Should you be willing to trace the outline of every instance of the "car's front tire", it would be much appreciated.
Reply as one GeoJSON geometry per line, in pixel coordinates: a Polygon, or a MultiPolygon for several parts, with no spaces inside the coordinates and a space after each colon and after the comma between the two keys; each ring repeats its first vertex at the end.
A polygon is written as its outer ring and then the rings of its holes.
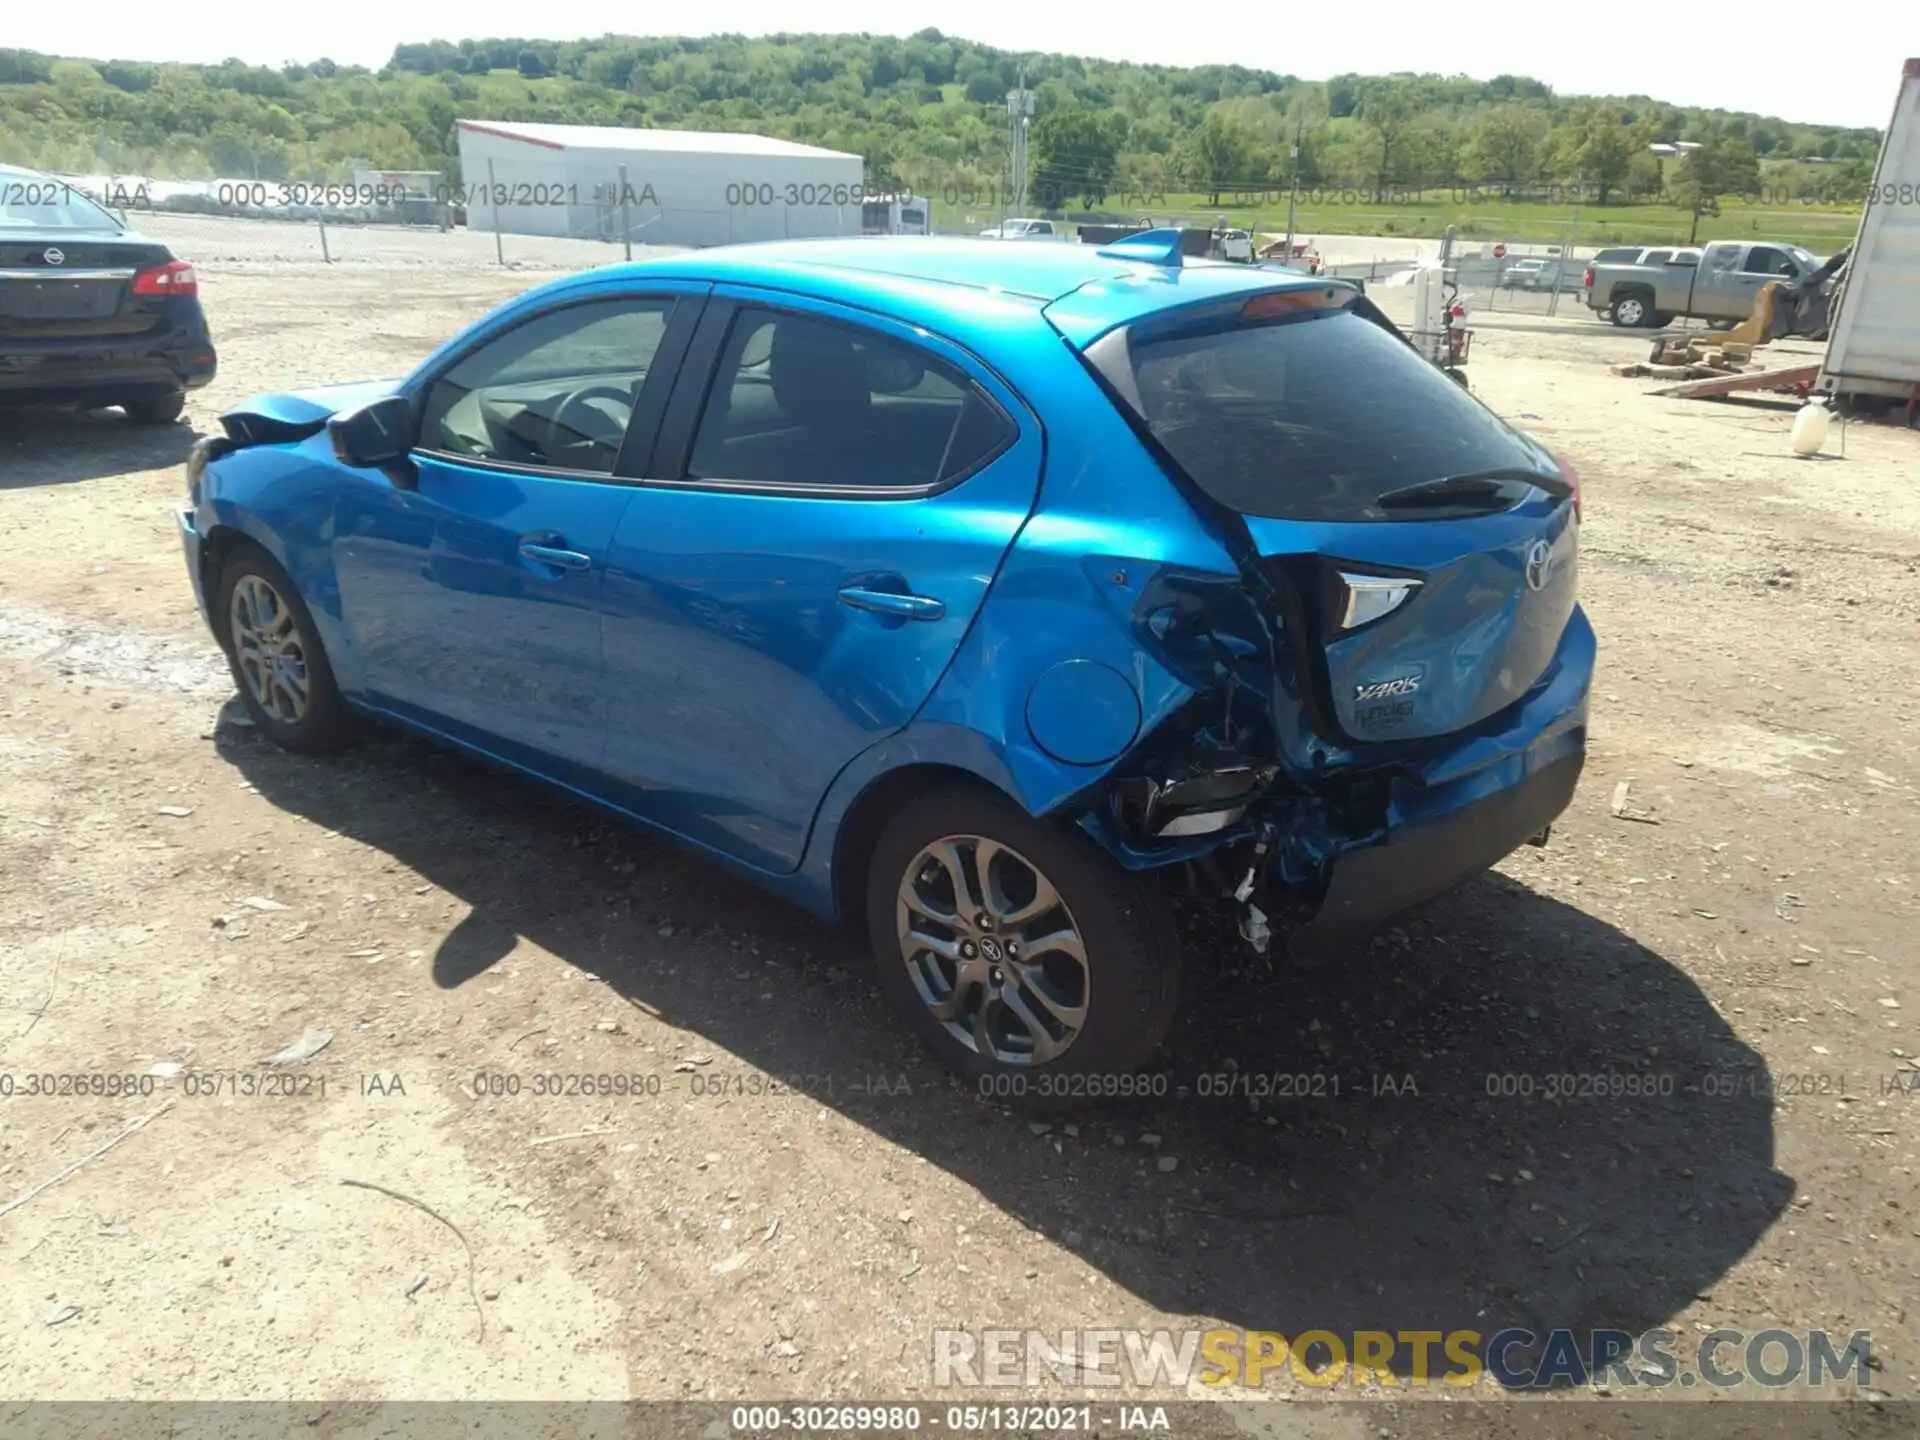
{"type": "Polygon", "coordinates": [[[869,863],[866,920],[883,990],[898,1012],[945,1063],[987,1095],[1038,1109],[1069,1109],[1105,1098],[1146,1093],[1133,1078],[1165,1038],[1177,1011],[1180,968],[1177,937],[1166,894],[1153,875],[1127,872],[1082,832],[1032,816],[1004,796],[983,787],[955,786],[913,799],[885,826],[869,863]]]}
{"type": "Polygon", "coordinates": [[[240,697],[256,727],[281,748],[302,753],[324,753],[338,749],[352,737],[352,718],[338,689],[312,617],[291,578],[273,558],[252,543],[243,543],[225,559],[216,587],[214,612],[240,697]]]}
{"type": "Polygon", "coordinates": [[[121,401],[121,407],[132,422],[143,425],[158,425],[174,423],[184,411],[185,395],[181,391],[165,394],[121,401]]]}

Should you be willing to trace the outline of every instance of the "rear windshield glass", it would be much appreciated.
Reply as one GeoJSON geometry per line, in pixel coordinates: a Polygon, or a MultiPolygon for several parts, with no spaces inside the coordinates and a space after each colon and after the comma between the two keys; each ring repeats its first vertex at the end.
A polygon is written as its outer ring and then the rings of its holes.
{"type": "Polygon", "coordinates": [[[1387,491],[1452,476],[1504,468],[1541,469],[1536,451],[1452,380],[1385,328],[1352,311],[1332,310],[1291,318],[1133,342],[1129,348],[1134,384],[1148,429],[1192,480],[1217,501],[1247,515],[1276,518],[1335,521],[1405,519],[1407,512],[1382,510],[1374,502],[1387,491]]]}
{"type": "Polygon", "coordinates": [[[66,181],[26,173],[0,171],[0,228],[75,230],[117,230],[121,228],[113,216],[66,181]]]}

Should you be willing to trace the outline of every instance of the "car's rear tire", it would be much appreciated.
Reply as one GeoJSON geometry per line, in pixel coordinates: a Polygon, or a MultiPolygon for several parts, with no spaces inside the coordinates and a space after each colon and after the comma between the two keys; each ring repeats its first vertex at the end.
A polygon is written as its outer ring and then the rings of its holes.
{"type": "Polygon", "coordinates": [[[1639,292],[1630,291],[1615,296],[1612,302],[1610,318],[1614,325],[1623,328],[1646,328],[1653,322],[1653,307],[1649,297],[1639,292]]]}
{"type": "Polygon", "coordinates": [[[301,753],[326,753],[339,749],[353,737],[352,718],[339,691],[314,621],[291,578],[271,556],[252,543],[242,543],[226,558],[214,591],[212,608],[240,697],[255,726],[279,747],[301,753]]]}
{"type": "Polygon", "coordinates": [[[1040,1110],[1061,1110],[1152,1091],[1138,1072],[1168,1034],[1177,1010],[1180,966],[1177,934],[1166,894],[1153,875],[1126,871],[1080,831],[1031,816],[1009,799],[984,787],[954,786],[912,800],[882,829],[869,864],[866,920],[882,988],[893,1006],[932,1050],[983,1095],[1040,1110]]]}
{"type": "Polygon", "coordinates": [[[131,421],[137,424],[150,425],[170,424],[177,420],[183,412],[185,399],[183,391],[168,394],[121,401],[121,407],[131,421]]]}

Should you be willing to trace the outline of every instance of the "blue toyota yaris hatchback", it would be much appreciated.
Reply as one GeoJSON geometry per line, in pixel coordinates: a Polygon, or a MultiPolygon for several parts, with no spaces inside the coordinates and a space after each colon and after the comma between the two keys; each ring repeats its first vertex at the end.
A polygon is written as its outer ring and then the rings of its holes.
{"type": "Polygon", "coordinates": [[[706,851],[807,907],[864,929],[884,988],[933,1048],[968,1076],[1018,1070],[1028,1094],[1090,1094],[1146,1061],[1173,1019],[1180,970],[1165,881],[1178,872],[1237,909],[1242,935],[1324,951],[1547,835],[1582,767],[1594,636],[1574,597],[1580,498],[1573,472],[1421,359],[1356,286],[1182,257],[1172,231],[1101,249],[916,238],[770,243],[597,269],[537,288],[472,326],[402,380],[260,397],[233,410],[190,457],[182,533],[192,581],[257,727],[292,751],[333,749],[361,715],[404,725],[559,786],[706,851]]]}

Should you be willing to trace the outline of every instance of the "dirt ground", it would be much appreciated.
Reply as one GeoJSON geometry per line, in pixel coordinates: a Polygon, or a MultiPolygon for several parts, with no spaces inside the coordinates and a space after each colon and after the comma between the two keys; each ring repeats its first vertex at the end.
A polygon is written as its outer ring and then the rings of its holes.
{"type": "Polygon", "coordinates": [[[1871,1330],[1878,1395],[1919,1396],[1920,1100],[1916,795],[1920,771],[1920,433],[1854,424],[1816,461],[1789,456],[1785,410],[1659,400],[1605,370],[1647,343],[1580,318],[1481,329],[1471,370],[1476,393],[1569,456],[1585,479],[1583,594],[1602,644],[1588,774],[1546,850],[1527,849],[1328,972],[1269,971],[1193,921],[1187,1011],[1167,1059],[1168,1097],[1042,1129],[950,1083],[889,1020],[847,940],[671,847],[409,739],[379,738],[329,763],[280,755],[248,729],[192,602],[172,523],[186,447],[227,405],[257,391],[402,371],[468,319],[583,256],[519,241],[514,271],[466,237],[390,237],[325,267],[268,227],[194,225],[222,371],[175,428],[137,431],[113,413],[0,420],[0,1091],[0,1293],[0,1399],[929,1397],[934,1327],[1549,1328],[1871,1330]],[[1670,1092],[1650,1099],[1497,1097],[1488,1077],[1638,1074],[1670,1092]],[[1337,1074],[1340,1096],[1254,1106],[1199,1093],[1227,1071],[1337,1074]],[[291,1095],[248,1088],[312,1028],[330,1036],[291,1095]],[[133,1095],[23,1096],[29,1075],[127,1076],[133,1095]],[[638,1096],[534,1095],[537,1075],[629,1076],[638,1096]]]}

